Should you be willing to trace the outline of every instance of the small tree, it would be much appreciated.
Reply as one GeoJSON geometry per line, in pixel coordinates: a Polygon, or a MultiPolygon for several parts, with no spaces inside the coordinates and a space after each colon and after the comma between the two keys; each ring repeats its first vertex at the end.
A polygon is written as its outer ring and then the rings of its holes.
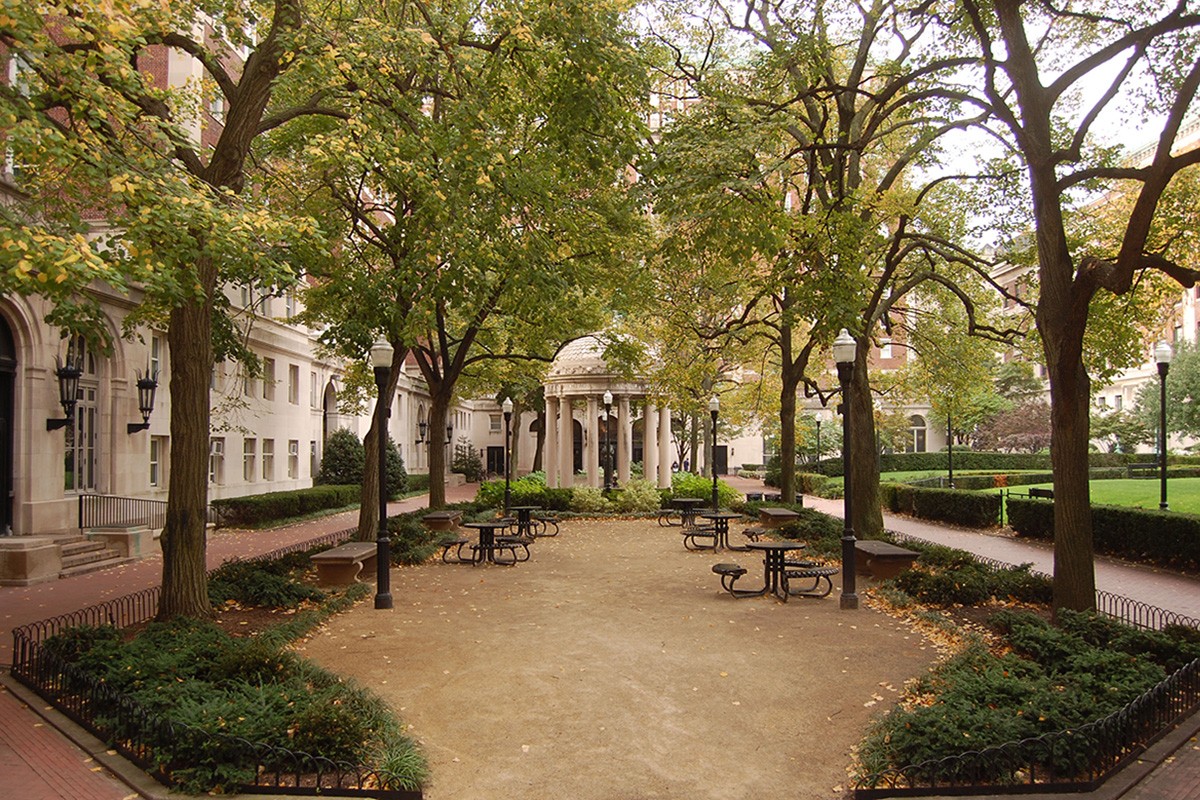
{"type": "Polygon", "coordinates": [[[350,430],[344,428],[336,431],[326,440],[325,449],[316,483],[321,484],[361,484],[365,459],[365,450],[362,441],[350,430]]]}

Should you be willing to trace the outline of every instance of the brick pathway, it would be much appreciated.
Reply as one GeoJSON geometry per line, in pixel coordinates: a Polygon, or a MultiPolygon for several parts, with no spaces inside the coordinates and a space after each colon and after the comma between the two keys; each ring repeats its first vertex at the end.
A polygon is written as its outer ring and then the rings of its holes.
{"type": "MultiPolygon", "coordinates": [[[[83,750],[44,721],[40,707],[36,712],[4,687],[0,685],[0,772],[7,795],[18,800],[128,800],[139,797],[168,798],[166,790],[142,779],[136,771],[122,776],[127,783],[120,781],[95,760],[103,757],[102,749],[83,750]]],[[[0,587],[0,663],[11,663],[11,628],[159,584],[162,560],[157,556],[130,565],[31,587],[0,587]]],[[[1200,797],[1200,718],[1194,717],[1190,724],[1146,754],[1140,770],[1130,769],[1124,783],[1115,779],[1096,792],[1072,797],[1108,800],[1193,800],[1200,797]]],[[[1200,619],[1200,581],[1182,575],[1106,560],[1097,560],[1098,587],[1200,619]]],[[[1011,563],[1032,562],[1039,571],[1052,572],[1052,555],[1047,547],[1004,537],[963,530],[887,515],[884,522],[889,528],[1011,563]]],[[[254,555],[355,525],[358,512],[351,512],[272,531],[217,532],[210,540],[207,554],[212,567],[234,555],[254,555]]],[[[840,517],[841,502],[805,497],[807,505],[840,517]]],[[[424,496],[389,505],[389,514],[426,507],[424,496]]],[[[476,485],[448,489],[449,501],[474,497],[476,485]]],[[[733,478],[727,482],[743,491],[762,491],[761,482],[733,478]]],[[[1038,800],[1042,795],[1025,795],[1031,800],[1038,800]]]]}

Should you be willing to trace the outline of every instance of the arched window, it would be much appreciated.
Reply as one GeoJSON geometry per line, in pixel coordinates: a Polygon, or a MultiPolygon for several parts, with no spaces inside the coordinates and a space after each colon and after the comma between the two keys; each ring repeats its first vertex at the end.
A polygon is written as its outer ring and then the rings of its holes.
{"type": "Polygon", "coordinates": [[[925,418],[919,415],[914,415],[909,418],[910,440],[907,452],[926,452],[927,446],[927,426],[925,418]]]}

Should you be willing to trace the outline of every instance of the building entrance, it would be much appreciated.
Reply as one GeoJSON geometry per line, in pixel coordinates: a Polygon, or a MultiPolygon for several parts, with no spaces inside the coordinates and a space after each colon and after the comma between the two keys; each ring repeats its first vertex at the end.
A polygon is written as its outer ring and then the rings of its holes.
{"type": "Polygon", "coordinates": [[[15,346],[11,330],[6,320],[0,317],[0,535],[10,535],[12,531],[13,491],[14,482],[13,470],[14,406],[14,389],[17,363],[15,346]]]}

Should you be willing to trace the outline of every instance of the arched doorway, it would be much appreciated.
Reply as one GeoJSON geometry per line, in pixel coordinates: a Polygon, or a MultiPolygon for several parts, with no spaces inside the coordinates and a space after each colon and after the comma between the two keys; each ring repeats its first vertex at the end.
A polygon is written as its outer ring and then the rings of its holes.
{"type": "Polygon", "coordinates": [[[573,473],[577,474],[583,471],[583,437],[584,433],[582,423],[578,420],[572,420],[573,440],[573,473]]]}
{"type": "Polygon", "coordinates": [[[14,484],[13,477],[14,401],[14,390],[17,362],[15,344],[11,330],[6,320],[0,315],[0,534],[8,535],[12,534],[13,488],[14,484]]]}
{"type": "Polygon", "coordinates": [[[910,439],[908,450],[910,452],[926,452],[927,446],[927,426],[925,418],[919,415],[913,415],[909,417],[910,439]]]}
{"type": "Polygon", "coordinates": [[[330,429],[332,420],[337,414],[337,407],[336,390],[333,381],[329,381],[325,389],[323,398],[322,433],[322,444],[327,440],[332,431],[330,429]]]}

